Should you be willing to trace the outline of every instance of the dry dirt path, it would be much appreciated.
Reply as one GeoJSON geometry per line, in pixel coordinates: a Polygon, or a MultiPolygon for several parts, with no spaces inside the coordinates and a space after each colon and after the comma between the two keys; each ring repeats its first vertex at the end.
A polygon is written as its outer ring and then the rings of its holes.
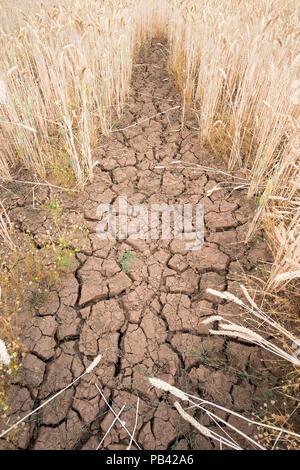
{"type": "MultiPolygon", "coordinates": [[[[200,323],[205,317],[217,313],[240,322],[242,317],[236,307],[206,293],[206,287],[236,292],[239,277],[243,271],[259,277],[271,259],[262,236],[258,235],[250,244],[244,245],[243,240],[256,205],[246,200],[244,190],[232,191],[232,187],[211,192],[218,182],[226,180],[219,174],[171,165],[173,159],[223,169],[222,165],[198,145],[193,121],[180,130],[181,109],[164,112],[180,104],[180,99],[171,84],[166,70],[164,46],[154,42],[147,57],[136,64],[131,93],[122,126],[127,126],[149,116],[156,116],[138,125],[115,133],[101,144],[94,184],[87,186],[84,194],[76,199],[62,194],[64,212],[79,215],[89,228],[89,242],[87,248],[77,255],[77,268],[64,278],[62,290],[52,293],[45,305],[22,323],[22,337],[28,348],[22,368],[9,392],[11,397],[10,423],[34,408],[80,375],[98,353],[103,355],[98,367],[34,416],[6,447],[26,449],[95,449],[114,419],[97,390],[95,383],[103,390],[106,398],[117,412],[125,405],[121,416],[130,431],[134,427],[137,395],[140,401],[135,439],[142,449],[212,449],[214,444],[183,422],[165,394],[150,387],[147,377],[158,377],[185,390],[240,412],[249,413],[270,400],[271,384],[277,380],[260,348],[220,337],[209,336],[207,327],[200,323]],[[96,211],[99,203],[117,204],[117,196],[127,196],[128,204],[178,203],[203,204],[205,216],[205,243],[200,251],[186,251],[186,240],[100,240],[96,234],[97,218],[96,211]],[[135,255],[132,266],[126,273],[121,269],[120,260],[128,250],[135,255]]],[[[129,441],[128,434],[116,424],[103,443],[102,449],[125,449],[129,441]]],[[[204,424],[214,427],[202,414],[194,414],[204,424]]],[[[252,433],[251,427],[239,425],[244,432],[252,433]]],[[[233,424],[237,421],[223,413],[223,417],[233,424]]]]}

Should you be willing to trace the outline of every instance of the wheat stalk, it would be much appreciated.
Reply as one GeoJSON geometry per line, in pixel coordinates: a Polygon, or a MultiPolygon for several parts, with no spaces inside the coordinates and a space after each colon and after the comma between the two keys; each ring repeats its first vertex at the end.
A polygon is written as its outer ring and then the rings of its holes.
{"type": "MultiPolygon", "coordinates": [[[[182,120],[190,107],[197,116],[200,142],[209,144],[217,155],[224,158],[229,169],[239,166],[247,170],[247,180],[232,190],[248,187],[248,197],[259,197],[257,209],[249,228],[247,239],[264,222],[269,241],[276,254],[268,284],[268,289],[279,289],[300,276],[300,238],[299,183],[300,179],[299,152],[300,109],[299,53],[297,44],[299,4],[296,0],[253,0],[242,5],[224,0],[181,0],[121,0],[114,2],[100,2],[73,0],[65,0],[63,8],[57,8],[58,2],[49,2],[41,8],[37,2],[29,2],[35,14],[27,15],[22,0],[12,0],[1,6],[0,41],[7,46],[0,51],[0,174],[10,180],[16,163],[21,164],[46,181],[48,171],[64,172],[66,163],[74,178],[71,183],[80,189],[94,176],[94,155],[99,134],[109,135],[113,128],[115,115],[120,118],[128,96],[134,57],[137,46],[153,37],[166,36],[169,42],[167,50],[169,67],[182,94],[182,120]],[[271,17],[270,10],[282,12],[271,17]]],[[[145,122],[139,120],[130,127],[145,122]]]]}
{"type": "Polygon", "coordinates": [[[206,437],[211,439],[216,440],[220,443],[224,444],[236,450],[242,450],[242,448],[236,445],[231,441],[230,441],[219,435],[213,431],[210,430],[206,427],[202,425],[185,411],[183,409],[177,401],[173,404],[177,410],[182,417],[193,426],[202,434],[206,437]]]}
{"type": "Polygon", "coordinates": [[[139,397],[137,398],[136,413],[135,422],[133,431],[131,437],[130,442],[126,450],[130,450],[131,448],[131,447],[133,440],[137,425],[138,418],[139,402],[139,397]]]}
{"type": "MultiPolygon", "coordinates": [[[[287,360],[296,366],[300,366],[300,360],[292,355],[287,353],[283,350],[265,339],[260,335],[247,328],[236,325],[230,321],[230,325],[220,324],[220,326],[224,330],[210,330],[210,333],[216,335],[224,335],[243,339],[254,343],[275,354],[287,360]]],[[[255,316],[262,320],[273,328],[273,329],[278,331],[294,343],[300,345],[300,339],[296,337],[276,322],[272,320],[258,307],[250,296],[245,287],[241,285],[241,288],[247,298],[253,307],[254,308],[250,308],[234,295],[227,292],[221,292],[208,288],[207,292],[227,300],[232,301],[242,307],[255,316]]],[[[203,323],[209,323],[211,319],[207,318],[203,323]]],[[[211,322],[216,318],[213,315],[211,322]]]]}
{"type": "Polygon", "coordinates": [[[13,429],[26,420],[26,419],[34,414],[49,403],[56,398],[66,390],[72,386],[84,376],[89,373],[91,373],[93,369],[97,366],[101,359],[101,354],[95,357],[95,358],[85,371],[78,377],[68,385],[64,388],[51,397],[35,409],[33,410],[6,430],[0,434],[0,438],[4,437],[7,434],[13,429]]]}
{"type": "MultiPolygon", "coordinates": [[[[264,427],[296,437],[300,439],[300,435],[296,433],[274,426],[258,422],[250,419],[234,411],[207,400],[201,399],[194,395],[184,392],[177,388],[160,379],[154,378],[149,378],[149,382],[154,386],[160,390],[167,391],[178,398],[190,402],[194,406],[200,406],[192,400],[197,400],[202,404],[209,405],[233,415],[252,424],[260,427],[264,427]]],[[[239,429],[231,426],[226,422],[223,423],[225,424],[233,429],[254,444],[260,447],[260,444],[250,438],[242,433],[239,429]]],[[[213,415],[215,419],[221,420],[217,415],[213,415]]],[[[211,413],[206,410],[203,408],[206,413],[211,413]]]]}
{"type": "MultiPolygon", "coordinates": [[[[130,434],[130,433],[125,424],[125,423],[118,418],[117,418],[122,427],[124,428],[127,433],[130,437],[130,438],[134,443],[139,450],[141,450],[140,446],[138,444],[135,440],[132,434],[130,434]]],[[[96,387],[101,396],[110,410],[114,415],[116,418],[117,416],[117,415],[106,399],[105,396],[97,384],[95,384],[96,387]]]]}
{"type": "Polygon", "coordinates": [[[2,238],[5,244],[13,251],[15,251],[16,247],[16,246],[11,236],[14,230],[13,224],[11,222],[8,214],[3,205],[1,201],[0,200],[0,204],[2,208],[3,213],[1,214],[0,215],[0,235],[2,238]]]}

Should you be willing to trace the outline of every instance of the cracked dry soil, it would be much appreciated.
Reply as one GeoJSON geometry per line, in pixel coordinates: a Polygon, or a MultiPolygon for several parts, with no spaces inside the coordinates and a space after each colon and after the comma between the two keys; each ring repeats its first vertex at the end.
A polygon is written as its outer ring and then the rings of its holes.
{"type": "MultiPolygon", "coordinates": [[[[242,242],[255,209],[255,203],[246,199],[246,190],[223,189],[209,193],[221,180],[234,181],[230,177],[202,170],[194,171],[187,165],[171,165],[174,160],[224,169],[223,164],[198,145],[195,128],[196,123],[188,119],[184,127],[180,125],[181,109],[164,112],[180,104],[179,95],[170,83],[166,69],[164,48],[153,40],[147,59],[136,65],[122,128],[150,116],[156,117],[122,131],[115,131],[110,138],[102,139],[94,182],[76,199],[65,193],[61,194],[65,214],[74,215],[89,228],[88,246],[76,256],[76,269],[64,277],[62,289],[52,292],[41,309],[24,314],[20,319],[21,337],[28,349],[22,367],[9,390],[11,404],[8,422],[13,423],[79,376],[99,352],[103,357],[97,368],[32,417],[8,442],[3,440],[0,446],[13,449],[95,449],[111,424],[113,416],[95,387],[96,383],[101,387],[106,398],[117,412],[126,404],[121,417],[130,431],[134,428],[137,396],[140,403],[135,439],[142,449],[214,449],[214,443],[200,434],[181,419],[167,395],[149,386],[148,377],[158,377],[184,390],[240,412],[248,414],[270,398],[272,385],[278,380],[278,370],[273,370],[268,356],[258,347],[209,335],[207,326],[200,324],[204,318],[217,313],[242,325],[244,320],[238,308],[206,293],[207,287],[239,294],[238,282],[243,272],[261,277],[267,265],[272,259],[261,232],[248,244],[242,242]],[[205,216],[205,243],[200,251],[186,251],[185,240],[103,240],[96,235],[97,216],[95,211],[100,203],[116,204],[120,195],[126,195],[129,204],[176,203],[203,204],[205,216]],[[129,250],[136,255],[132,267],[126,274],[120,267],[121,255],[129,250]]],[[[103,444],[102,449],[125,449],[129,441],[128,434],[116,423],[103,444]]],[[[22,219],[23,226],[29,226],[38,241],[45,227],[29,215],[22,219]]],[[[217,429],[202,413],[198,412],[193,415],[212,429],[217,429]]],[[[253,436],[254,428],[239,423],[240,429],[253,436]]],[[[236,419],[223,413],[222,417],[237,426],[236,419]]],[[[16,216],[25,209],[15,208],[12,212],[16,216]]]]}

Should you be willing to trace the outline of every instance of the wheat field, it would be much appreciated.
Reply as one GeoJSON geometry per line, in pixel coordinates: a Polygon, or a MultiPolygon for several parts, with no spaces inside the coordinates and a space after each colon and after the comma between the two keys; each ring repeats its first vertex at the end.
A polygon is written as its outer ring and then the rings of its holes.
{"type": "Polygon", "coordinates": [[[199,141],[209,145],[216,155],[226,161],[229,170],[242,167],[248,174],[248,197],[257,199],[257,209],[248,233],[248,239],[262,223],[276,258],[267,284],[271,288],[282,288],[291,280],[300,277],[300,153],[300,60],[299,31],[300,5],[297,0],[254,0],[247,2],[236,0],[84,0],[52,0],[48,2],[14,0],[0,2],[0,176],[3,181],[12,180],[17,169],[25,168],[43,182],[53,174],[60,183],[82,189],[86,183],[93,180],[97,142],[100,134],[109,135],[116,121],[121,118],[127,96],[136,53],[142,45],[154,37],[167,39],[169,50],[169,70],[182,94],[182,120],[191,111],[199,122],[199,141]]]}

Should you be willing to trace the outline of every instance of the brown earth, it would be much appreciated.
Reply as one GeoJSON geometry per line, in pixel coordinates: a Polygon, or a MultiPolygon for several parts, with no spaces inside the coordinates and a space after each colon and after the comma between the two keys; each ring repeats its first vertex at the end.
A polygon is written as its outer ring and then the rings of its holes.
{"type": "MultiPolygon", "coordinates": [[[[165,66],[165,48],[158,43],[153,43],[148,58],[136,65],[122,127],[126,127],[150,116],[155,116],[123,131],[114,132],[111,138],[103,140],[100,147],[94,181],[78,199],[61,193],[65,215],[85,224],[89,230],[88,246],[76,256],[77,268],[64,278],[62,289],[52,293],[44,306],[37,311],[26,312],[21,320],[22,338],[28,349],[22,367],[9,391],[12,409],[9,413],[9,424],[13,423],[80,375],[98,353],[102,353],[102,360],[96,369],[27,421],[26,426],[1,447],[24,449],[95,449],[112,422],[113,416],[95,386],[99,386],[116,412],[125,404],[121,417],[130,431],[134,427],[137,397],[140,401],[135,440],[142,449],[212,449],[216,445],[183,422],[173,407],[171,398],[150,386],[148,377],[157,377],[186,391],[248,415],[270,401],[273,395],[272,386],[278,379],[278,370],[274,371],[270,358],[258,347],[209,335],[208,328],[200,322],[209,315],[218,313],[239,323],[245,323],[244,315],[233,305],[206,293],[207,287],[235,293],[240,296],[239,281],[245,273],[261,278],[272,259],[261,231],[248,245],[243,241],[255,209],[255,201],[246,200],[246,189],[233,190],[233,177],[202,169],[194,170],[193,163],[225,171],[223,165],[197,143],[196,122],[189,118],[181,129],[181,108],[166,111],[181,104],[178,95],[171,84],[165,66]],[[96,213],[99,203],[113,203],[118,211],[117,197],[126,195],[130,204],[178,203],[203,204],[205,217],[205,243],[199,251],[186,250],[186,240],[135,240],[131,237],[124,240],[100,240],[95,232],[98,220],[96,213]],[[131,251],[135,256],[130,270],[122,271],[120,261],[125,251],[131,251]],[[219,182],[222,189],[212,191],[219,182]]],[[[16,219],[22,214],[22,228],[29,226],[38,244],[47,228],[43,220],[33,220],[30,212],[24,217],[24,207],[15,207],[10,214],[16,219]]],[[[103,444],[102,449],[125,449],[129,441],[128,434],[116,423],[103,444]]],[[[212,429],[218,429],[203,413],[198,412],[193,415],[212,429]]],[[[251,427],[238,424],[249,436],[255,432],[251,427]]],[[[235,420],[223,412],[222,417],[235,425],[235,420]]]]}

